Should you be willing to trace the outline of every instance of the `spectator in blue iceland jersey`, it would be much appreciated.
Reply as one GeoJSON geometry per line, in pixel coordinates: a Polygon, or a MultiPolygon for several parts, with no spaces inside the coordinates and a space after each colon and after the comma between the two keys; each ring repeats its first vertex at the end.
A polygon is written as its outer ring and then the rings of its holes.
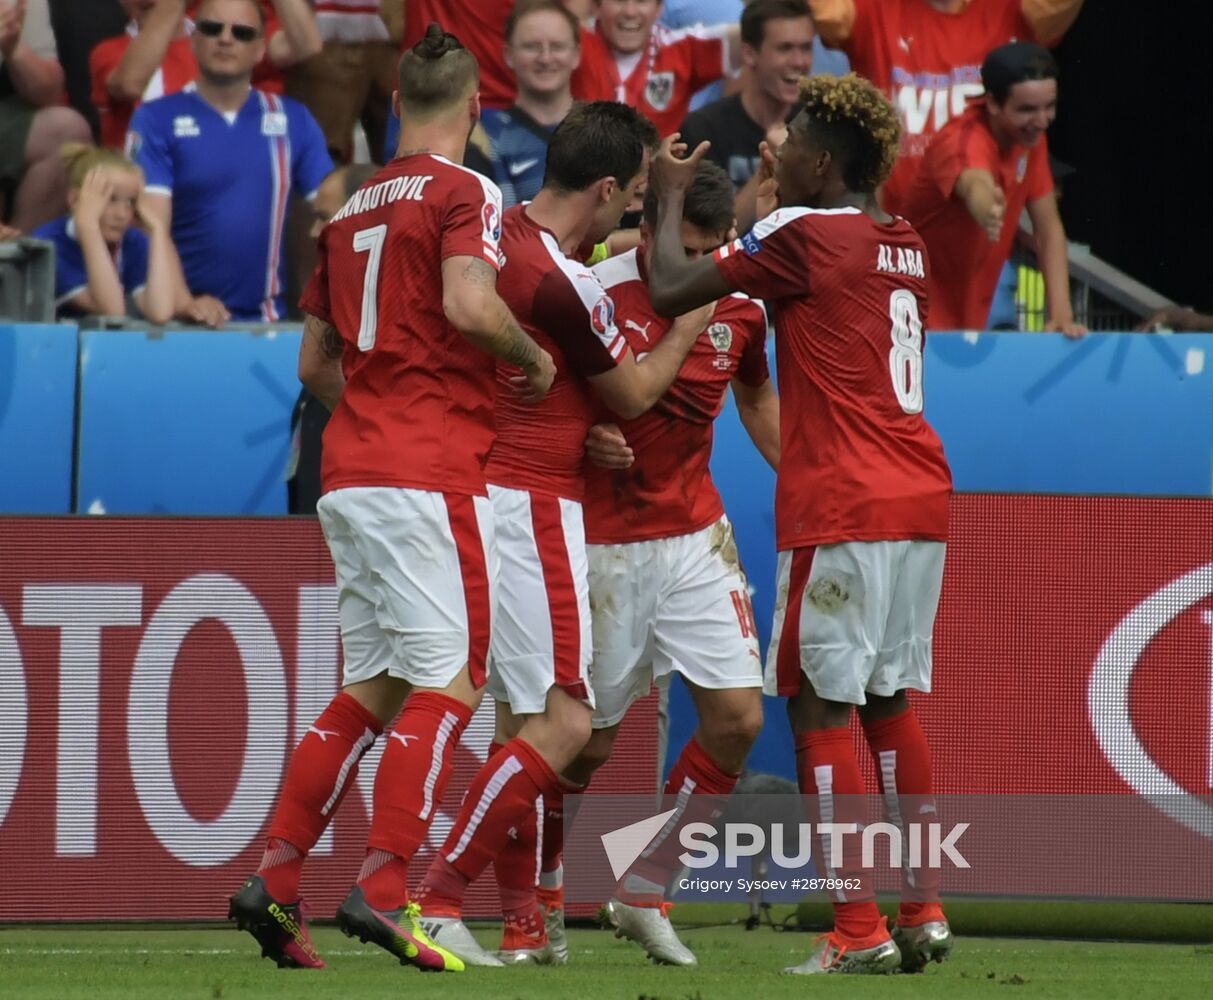
{"type": "Polygon", "coordinates": [[[150,208],[168,225],[179,259],[175,315],[213,327],[227,321],[278,321],[285,316],[286,261],[283,249],[285,224],[292,196],[312,197],[332,166],[322,131],[306,108],[291,100],[252,88],[252,72],[265,53],[265,21],[258,0],[202,0],[191,40],[198,69],[195,87],[142,105],[135,111],[127,141],[129,154],[144,171],[150,208]]]}
{"type": "Polygon", "coordinates": [[[574,104],[569,80],[580,59],[580,27],[576,17],[558,0],[520,0],[506,20],[505,62],[517,77],[518,91],[513,105],[505,109],[484,109],[481,122],[489,138],[493,176],[501,190],[505,207],[531,200],[543,185],[548,144],[554,131],[574,104]]]}

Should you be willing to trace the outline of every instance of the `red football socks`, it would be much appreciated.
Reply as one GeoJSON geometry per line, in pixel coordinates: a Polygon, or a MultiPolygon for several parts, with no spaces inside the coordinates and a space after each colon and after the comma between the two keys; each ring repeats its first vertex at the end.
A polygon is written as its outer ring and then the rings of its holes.
{"type": "Polygon", "coordinates": [[[657,906],[663,901],[665,884],[679,865],[677,858],[683,850],[679,840],[679,832],[687,823],[714,819],[723,808],[725,798],[735,786],[739,776],[722,770],[711,758],[696,739],[692,738],[685,746],[670,773],[665,786],[663,810],[673,808],[676,812],[628,871],[622,883],[620,895],[629,904],[657,906]]]}
{"type": "Polygon", "coordinates": [[[300,879],[304,860],[324,831],[354,781],[359,762],[383,728],[378,719],[350,695],[340,692],[310,728],[292,755],[270,828],[265,853],[258,871],[272,897],[281,902],[293,902],[298,898],[300,879]]]}
{"type": "MultiPolygon", "coordinates": [[[[799,733],[796,737],[796,749],[801,791],[804,795],[817,796],[817,813],[813,822],[855,823],[861,826],[867,821],[864,788],[849,728],[840,727],[799,733]]],[[[846,938],[865,939],[877,932],[881,919],[868,878],[861,890],[838,890],[834,892],[835,931],[846,938]]],[[[831,864],[831,836],[819,836],[818,873],[820,877],[844,879],[862,878],[861,843],[857,835],[845,838],[841,865],[835,869],[831,864]]]]}
{"type": "Polygon", "coordinates": [[[371,906],[384,910],[395,910],[407,904],[407,864],[425,838],[450,776],[452,756],[472,712],[464,703],[434,691],[411,694],[389,737],[376,777],[367,858],[358,882],[371,906]]]}
{"type": "MultiPolygon", "coordinates": [[[[928,907],[938,910],[939,892],[939,870],[926,867],[911,868],[909,864],[911,835],[907,825],[914,822],[938,822],[932,789],[932,760],[928,743],[915,712],[910,708],[894,717],[865,725],[864,730],[876,767],[888,819],[903,830],[904,855],[902,896],[898,917],[899,923],[909,927],[921,921],[928,907]]],[[[928,839],[924,830],[921,837],[924,853],[928,839]]]]}
{"type": "MultiPolygon", "coordinates": [[[[458,912],[466,888],[502,851],[509,840],[517,838],[528,822],[535,823],[538,799],[559,787],[559,778],[543,758],[524,740],[515,738],[483,765],[473,780],[452,830],[426,876],[418,896],[430,913],[458,912]]],[[[523,871],[531,880],[538,874],[534,852],[523,871]]]]}

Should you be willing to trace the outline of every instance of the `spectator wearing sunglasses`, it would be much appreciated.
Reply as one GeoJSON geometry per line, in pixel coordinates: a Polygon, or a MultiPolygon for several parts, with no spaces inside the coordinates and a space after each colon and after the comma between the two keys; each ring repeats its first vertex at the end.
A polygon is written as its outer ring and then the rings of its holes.
{"type": "MultiPolygon", "coordinates": [[[[121,149],[133,110],[139,103],[178,92],[196,77],[196,65],[189,37],[198,5],[184,0],[118,0],[130,21],[122,34],[103,40],[94,47],[89,59],[91,99],[99,114],[101,144],[121,149]]],[[[319,52],[322,44],[308,0],[259,0],[265,20],[266,55],[254,71],[253,82],[259,89],[283,93],[282,70],[319,52]]]]}
{"type": "Polygon", "coordinates": [[[198,70],[196,83],[184,91],[142,104],[132,118],[127,144],[131,157],[145,172],[150,210],[160,215],[171,233],[180,263],[175,313],[182,318],[214,327],[230,320],[275,322],[285,315],[286,262],[283,248],[285,223],[293,194],[311,199],[332,165],[321,130],[305,107],[292,100],[252,87],[252,74],[266,50],[264,11],[256,0],[202,0],[191,43],[198,70]]]}

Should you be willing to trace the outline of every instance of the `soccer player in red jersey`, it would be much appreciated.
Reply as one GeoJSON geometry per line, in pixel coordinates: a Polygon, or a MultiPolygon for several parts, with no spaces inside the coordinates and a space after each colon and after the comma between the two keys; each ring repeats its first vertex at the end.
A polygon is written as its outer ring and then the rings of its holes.
{"type": "Polygon", "coordinates": [[[595,0],[594,31],[583,32],[580,63],[572,78],[572,94],[579,100],[618,100],[636,108],[653,122],[662,138],[676,131],[687,114],[694,92],[740,69],[740,37],[738,25],[698,26],[675,30],[657,24],[663,0],[595,0]]]}
{"type": "Polygon", "coordinates": [[[431,937],[467,962],[485,965],[525,961],[560,962],[549,943],[535,893],[536,849],[516,862],[501,853],[544,813],[544,804],[562,792],[560,774],[589,740],[594,702],[588,681],[591,640],[585,537],[582,514],[584,443],[596,411],[596,396],[621,416],[636,417],[656,403],[665,392],[704,325],[701,314],[680,318],[675,329],[639,363],[617,325],[616,306],[592,272],[573,257],[584,244],[601,241],[616,225],[646,175],[649,148],[656,144],[656,132],[645,118],[626,105],[605,100],[575,107],[552,135],[543,187],[532,202],[507,211],[503,239],[502,294],[521,323],[556,359],[558,375],[540,406],[520,406],[512,391],[516,369],[498,365],[497,437],[486,469],[501,561],[500,598],[491,649],[490,693],[513,714],[513,725],[498,732],[502,742],[473,780],[455,824],[417,893],[431,937]],[[500,854],[497,872],[506,924],[499,959],[479,948],[459,918],[466,887],[500,854]]]}
{"type": "Polygon", "coordinates": [[[1049,51],[1031,42],[1016,42],[998,47],[982,63],[982,78],[987,94],[933,137],[903,197],[901,213],[917,228],[927,246],[932,263],[929,293],[932,306],[929,329],[967,330],[984,328],[1001,272],[1009,256],[1025,208],[1031,220],[1048,306],[1045,329],[1080,338],[1087,329],[1074,321],[1070,292],[1066,234],[1058,210],[1049,163],[1046,131],[1056,115],[1058,66],[1049,51]]]}
{"type": "Polygon", "coordinates": [[[290,760],[260,868],[232,898],[231,915],[282,966],[321,967],[297,902],[302,864],[353,783],[360,758],[400,711],[377,771],[367,855],[357,883],[336,914],[341,929],[427,970],[462,970],[462,962],[427,939],[407,891],[407,862],[424,838],[449,776],[453,751],[482,695],[490,631],[496,558],[484,467],[493,438],[495,357],[518,364],[530,398],[542,398],[555,374],[551,356],[521,329],[496,291],[501,219],[500,193],[491,182],[459,165],[468,132],[479,114],[476,59],[437,24],[401,60],[397,102],[404,122],[397,157],[367,182],[321,232],[317,266],[301,301],[306,315],[299,367],[301,380],[333,413],[325,434],[319,515],[337,571],[344,660],[343,688],[309,730],[290,760]]]}
{"type": "Polygon", "coordinates": [[[963,113],[969,98],[982,94],[980,67],[988,51],[1015,39],[1032,40],[1049,47],[1057,44],[1079,14],[1083,0],[808,0],[818,30],[826,44],[843,50],[850,58],[852,69],[889,95],[902,120],[903,134],[900,156],[881,193],[882,204],[891,212],[903,214],[901,199],[928,142],[950,119],[963,113]]]}
{"type": "MultiPolygon", "coordinates": [[[[941,586],[951,478],[940,441],[923,416],[923,323],[927,310],[927,256],[922,241],[906,221],[881,211],[875,194],[896,158],[900,130],[892,104],[869,82],[851,75],[813,78],[802,83],[803,105],[775,159],[764,153],[780,205],[749,233],[702,260],[687,262],[678,236],[683,199],[704,144],[685,162],[659,155],[649,178],[660,204],[649,286],[658,311],[673,314],[738,290],[764,298],[774,317],[781,410],[781,453],[775,513],[780,578],[765,690],[788,697],[802,791],[817,796],[821,816],[862,821],[863,784],[847,723],[857,705],[892,823],[932,806],[930,751],[906,692],[930,689],[932,629],[941,586]]],[[[794,973],[879,973],[944,957],[952,937],[938,899],[938,872],[916,869],[903,880],[902,900],[892,938],[859,867],[854,836],[843,843],[843,866],[823,870],[825,877],[860,878],[861,889],[835,890],[835,929],[794,973]]]]}
{"type": "MultiPolygon", "coordinates": [[[[674,383],[654,408],[639,417],[600,430],[623,438],[635,461],[621,469],[587,465],[586,523],[593,628],[594,734],[564,777],[582,787],[609,757],[621,723],[632,703],[679,672],[692,694],[700,724],[672,769],[664,789],[678,813],[632,868],[606,907],[611,922],[662,964],[695,965],[696,958],[675,935],[664,906],[664,887],[678,865],[677,831],[692,818],[709,814],[733,788],[763,723],[760,654],[747,583],[730,525],[709,471],[714,423],[731,385],[740,417],[759,451],[777,469],[779,460],[779,403],[769,376],[765,350],[768,323],[761,303],[737,293],[719,299],[674,383]]],[[[648,288],[648,260],[657,219],[657,200],[650,191],[645,196],[641,247],[594,267],[624,320],[622,331],[639,357],[654,349],[669,333],[672,323],[654,311],[648,288]]],[[[725,244],[733,227],[734,186],[720,165],[701,161],[684,202],[680,236],[685,256],[695,260],[725,244]]],[[[544,844],[556,838],[545,829],[544,844]]]]}

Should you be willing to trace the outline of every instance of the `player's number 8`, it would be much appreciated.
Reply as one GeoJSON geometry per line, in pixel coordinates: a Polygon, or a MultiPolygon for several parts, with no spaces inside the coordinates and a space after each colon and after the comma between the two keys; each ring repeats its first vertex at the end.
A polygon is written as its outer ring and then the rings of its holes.
{"type": "Polygon", "coordinates": [[[363,352],[370,351],[375,345],[377,329],[377,288],[383,244],[386,237],[387,227],[384,223],[376,226],[358,231],[353,235],[353,248],[355,252],[370,252],[364,274],[360,324],[357,342],[358,349],[363,352]]]}
{"type": "Polygon", "coordinates": [[[909,290],[899,289],[893,292],[890,298],[889,312],[892,323],[891,336],[893,344],[889,357],[890,374],[894,391],[902,410],[909,414],[921,413],[923,406],[923,396],[922,327],[915,296],[909,290]]]}

